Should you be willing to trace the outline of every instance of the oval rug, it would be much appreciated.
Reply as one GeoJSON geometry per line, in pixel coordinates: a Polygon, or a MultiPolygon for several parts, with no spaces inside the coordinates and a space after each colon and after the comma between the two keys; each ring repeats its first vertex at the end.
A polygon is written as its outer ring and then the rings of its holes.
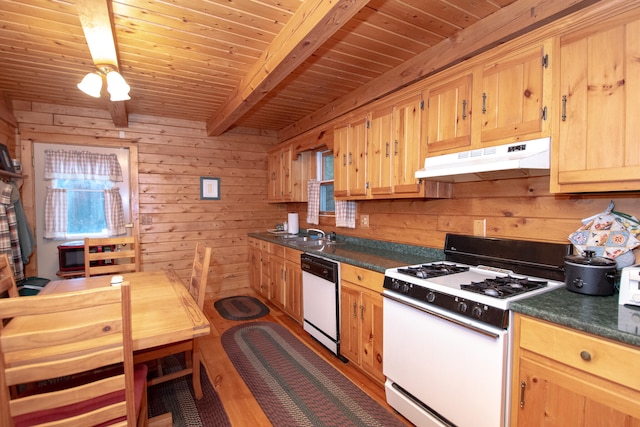
{"type": "Polygon", "coordinates": [[[249,296],[234,296],[221,299],[214,302],[214,307],[223,318],[230,320],[250,320],[259,318],[269,313],[269,308],[256,298],[249,296]]]}
{"type": "Polygon", "coordinates": [[[269,322],[253,322],[235,326],[224,332],[221,339],[224,349],[238,372],[273,425],[279,427],[322,426],[401,427],[405,425],[393,414],[374,400],[332,366],[315,353],[280,324],[269,322]]]}

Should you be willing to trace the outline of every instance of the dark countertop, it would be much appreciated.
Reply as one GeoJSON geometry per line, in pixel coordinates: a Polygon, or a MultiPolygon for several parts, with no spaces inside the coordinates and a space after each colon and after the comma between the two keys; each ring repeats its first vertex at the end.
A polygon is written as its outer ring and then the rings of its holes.
{"type": "Polygon", "coordinates": [[[290,243],[286,239],[267,232],[249,233],[249,237],[252,237],[300,250],[304,252],[318,255],[323,257],[384,273],[385,269],[390,268],[444,260],[445,256],[443,250],[430,248],[365,239],[338,235],[337,240],[338,244],[326,246],[321,250],[307,249],[302,249],[290,243]]]}
{"type": "Polygon", "coordinates": [[[618,292],[611,296],[591,296],[575,293],[562,288],[511,303],[510,307],[512,311],[517,312],[606,338],[634,345],[640,347],[640,307],[634,309],[618,305],[618,292]]]}

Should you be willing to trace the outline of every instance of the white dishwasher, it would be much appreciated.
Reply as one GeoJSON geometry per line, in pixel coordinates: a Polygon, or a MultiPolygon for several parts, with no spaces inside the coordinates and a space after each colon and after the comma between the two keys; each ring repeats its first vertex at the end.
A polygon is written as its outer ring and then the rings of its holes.
{"type": "Polygon", "coordinates": [[[339,356],[340,337],[339,332],[339,274],[340,264],[332,260],[304,252],[301,256],[303,299],[303,329],[337,356],[339,356]]]}

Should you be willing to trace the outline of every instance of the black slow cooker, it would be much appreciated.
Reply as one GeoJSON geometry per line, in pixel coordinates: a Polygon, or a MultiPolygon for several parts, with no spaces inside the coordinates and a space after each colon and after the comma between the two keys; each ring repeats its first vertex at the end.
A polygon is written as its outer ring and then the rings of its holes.
{"type": "Polygon", "coordinates": [[[585,250],[583,255],[567,255],[565,258],[565,278],[566,288],[570,291],[587,295],[604,296],[614,295],[615,290],[616,268],[616,261],[607,258],[595,256],[595,252],[591,250],[585,250]]]}

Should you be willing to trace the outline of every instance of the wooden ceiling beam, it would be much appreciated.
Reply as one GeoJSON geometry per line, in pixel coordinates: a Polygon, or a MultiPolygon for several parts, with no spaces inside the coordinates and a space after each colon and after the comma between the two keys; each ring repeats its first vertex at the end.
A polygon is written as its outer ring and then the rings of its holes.
{"type": "Polygon", "coordinates": [[[462,30],[454,36],[430,48],[399,66],[374,79],[348,94],[281,130],[279,134],[279,141],[285,141],[319,126],[397,90],[473,56],[560,18],[599,2],[601,0],[520,0],[499,10],[477,23],[462,30]]]}
{"type": "Polygon", "coordinates": [[[252,67],[216,113],[207,121],[207,131],[209,135],[217,136],[223,133],[262,99],[311,55],[363,7],[367,4],[369,0],[307,0],[302,3],[299,8],[252,67]]]}
{"type": "MultiPolygon", "coordinates": [[[[118,65],[118,58],[114,33],[112,14],[109,0],[76,0],[76,6],[79,17],[93,61],[96,66],[103,65],[110,65],[120,72],[118,65]]],[[[128,120],[125,101],[109,101],[108,109],[116,127],[128,127],[128,120]]]]}

